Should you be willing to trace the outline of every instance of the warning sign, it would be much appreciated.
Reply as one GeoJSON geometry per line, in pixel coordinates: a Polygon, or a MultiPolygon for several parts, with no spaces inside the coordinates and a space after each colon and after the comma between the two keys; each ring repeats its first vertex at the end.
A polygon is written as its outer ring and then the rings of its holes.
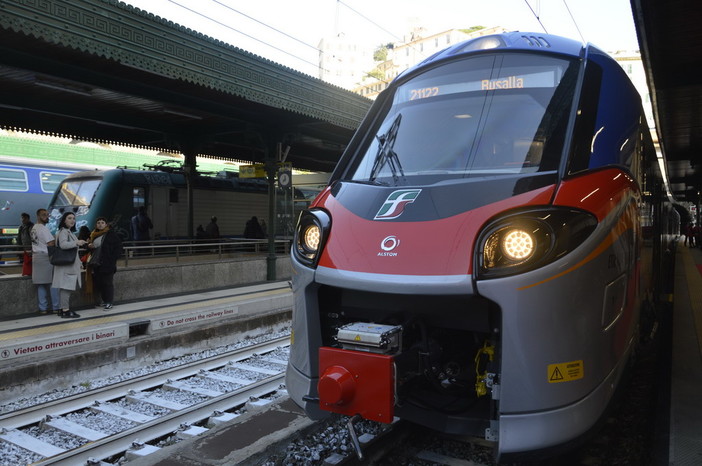
{"type": "Polygon", "coordinates": [[[584,377],[584,369],[582,360],[548,365],[547,373],[548,383],[552,383],[567,382],[580,379],[584,377]]]}

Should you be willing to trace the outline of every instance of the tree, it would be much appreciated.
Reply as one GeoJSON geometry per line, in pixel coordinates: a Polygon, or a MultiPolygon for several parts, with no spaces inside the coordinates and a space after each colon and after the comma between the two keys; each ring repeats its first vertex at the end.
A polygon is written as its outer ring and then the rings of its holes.
{"type": "Polygon", "coordinates": [[[373,54],[373,58],[375,62],[383,62],[387,60],[388,53],[388,49],[383,45],[382,45],[375,49],[375,50],[373,54]]]}
{"type": "Polygon", "coordinates": [[[376,69],[373,70],[365,74],[369,77],[371,77],[381,81],[385,78],[383,72],[376,68],[376,69]]]}
{"type": "Polygon", "coordinates": [[[485,29],[485,26],[481,26],[477,25],[479,26],[473,26],[466,29],[460,29],[458,30],[467,34],[484,29],[485,29]]]}
{"type": "Polygon", "coordinates": [[[388,51],[394,49],[394,43],[388,43],[383,45],[379,45],[374,52],[373,59],[377,62],[385,62],[388,58],[388,51]]]}

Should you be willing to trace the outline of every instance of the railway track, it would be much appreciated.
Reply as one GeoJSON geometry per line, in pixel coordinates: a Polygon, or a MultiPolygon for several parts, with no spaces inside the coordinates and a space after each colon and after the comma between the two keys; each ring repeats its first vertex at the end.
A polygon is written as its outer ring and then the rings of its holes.
{"type": "Polygon", "coordinates": [[[236,416],[228,411],[259,400],[278,391],[283,383],[288,351],[289,337],[274,340],[240,349],[139,378],[126,381],[0,416],[0,458],[12,461],[6,464],[97,464],[101,461],[126,456],[139,456],[158,448],[147,443],[177,433],[182,439],[201,433],[205,428],[194,425],[205,420],[208,425],[231,419],[236,416]]]}

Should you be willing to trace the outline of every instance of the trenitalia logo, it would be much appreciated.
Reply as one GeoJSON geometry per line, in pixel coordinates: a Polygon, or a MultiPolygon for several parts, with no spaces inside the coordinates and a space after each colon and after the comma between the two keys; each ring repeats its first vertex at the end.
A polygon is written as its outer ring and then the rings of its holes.
{"type": "Polygon", "coordinates": [[[378,220],[393,219],[399,217],[403,212],[407,204],[414,202],[420,194],[421,189],[405,189],[394,191],[389,195],[375,215],[374,220],[378,220]]]}

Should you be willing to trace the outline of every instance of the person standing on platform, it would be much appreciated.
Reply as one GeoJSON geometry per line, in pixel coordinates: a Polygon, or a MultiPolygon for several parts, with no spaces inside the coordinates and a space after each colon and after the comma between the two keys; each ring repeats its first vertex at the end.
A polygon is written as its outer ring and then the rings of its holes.
{"type": "Polygon", "coordinates": [[[261,239],[265,237],[264,232],[256,216],[252,216],[245,224],[244,237],[254,239],[261,239]]]}
{"type": "MultiPolygon", "coordinates": [[[[130,226],[131,234],[131,239],[136,242],[135,246],[147,246],[150,244],[145,242],[150,240],[150,229],[154,228],[150,219],[146,213],[146,210],[144,206],[140,206],[137,211],[136,215],[131,218],[130,226]]],[[[132,253],[136,256],[143,255],[149,252],[144,249],[137,249],[132,253]]]]}
{"type": "Polygon", "coordinates": [[[77,234],[78,239],[86,240],[90,240],[89,239],[91,232],[89,228],[85,225],[84,225],[79,228],[78,235],[77,234]]]}
{"type": "Polygon", "coordinates": [[[150,229],[154,228],[150,219],[146,213],[146,210],[144,206],[140,206],[136,215],[131,218],[131,227],[132,239],[135,241],[144,241],[150,239],[150,229]]]}
{"type": "Polygon", "coordinates": [[[31,221],[29,213],[21,213],[21,223],[18,230],[17,243],[23,250],[22,262],[23,266],[22,271],[22,276],[31,276],[32,272],[32,258],[31,254],[32,248],[32,241],[30,232],[34,225],[31,221]]]}
{"type": "MultiPolygon", "coordinates": [[[[59,311],[59,317],[66,318],[77,318],[81,316],[70,309],[70,294],[81,287],[81,263],[76,249],[74,262],[66,265],[58,265],[54,266],[54,270],[52,286],[60,289],[60,299],[62,311],[59,311]]],[[[79,240],[74,233],[76,221],[74,212],[65,212],[61,218],[55,240],[55,245],[62,249],[70,249],[81,247],[86,244],[86,240],[79,240]]]]}
{"type": "MultiPolygon", "coordinates": [[[[91,231],[86,225],[82,225],[78,231],[77,238],[80,240],[84,240],[89,242],[91,231]]],[[[90,250],[79,250],[79,257],[81,260],[81,262],[85,262],[87,258],[85,256],[89,255],[90,250]]]]}
{"type": "Polygon", "coordinates": [[[32,243],[32,281],[37,287],[39,313],[44,314],[61,311],[60,307],[59,290],[52,287],[53,265],[49,262],[48,250],[47,246],[53,246],[55,241],[47,226],[49,215],[47,209],[39,209],[37,212],[36,222],[30,231],[30,235],[32,243]]]}
{"type": "Polygon", "coordinates": [[[96,222],[96,228],[91,232],[88,247],[91,252],[88,261],[92,274],[94,289],[98,291],[102,300],[101,306],[103,306],[105,311],[112,309],[114,300],[114,284],[113,280],[116,269],[116,264],[122,252],[122,247],[120,237],[108,226],[106,217],[99,217],[96,222]]]}
{"type": "Polygon", "coordinates": [[[202,240],[207,238],[207,235],[202,225],[203,224],[199,224],[196,229],[196,239],[198,240],[202,240]]]}
{"type": "Polygon", "coordinates": [[[212,239],[216,239],[220,238],[220,234],[218,225],[217,224],[217,217],[212,215],[210,223],[206,226],[205,230],[207,237],[208,238],[212,239]]]}

